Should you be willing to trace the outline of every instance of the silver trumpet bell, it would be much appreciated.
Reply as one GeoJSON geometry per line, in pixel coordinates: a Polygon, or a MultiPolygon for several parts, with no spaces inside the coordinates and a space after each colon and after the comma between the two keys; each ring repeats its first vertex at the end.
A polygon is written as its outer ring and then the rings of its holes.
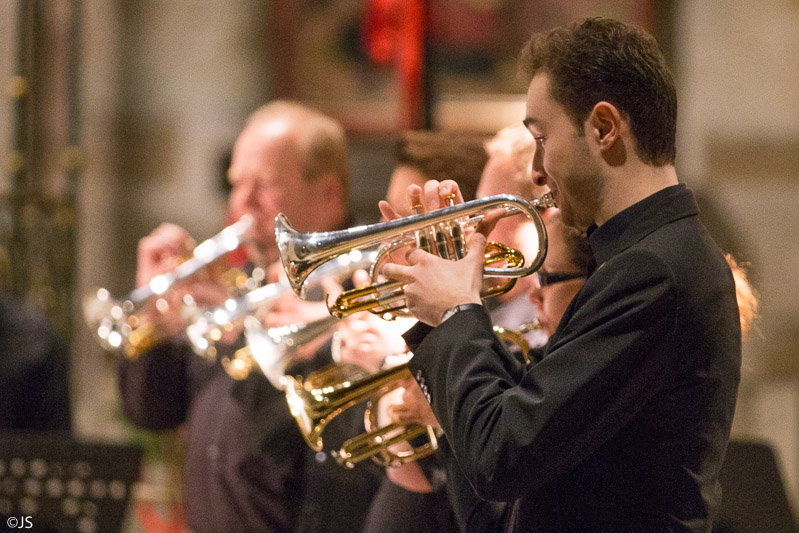
{"type": "Polygon", "coordinates": [[[266,328],[254,317],[250,316],[245,319],[244,324],[247,346],[237,352],[236,359],[244,360],[248,357],[255,362],[274,387],[281,390],[285,388],[284,376],[287,368],[296,360],[296,356],[302,347],[308,343],[329,332],[339,323],[332,315],[305,324],[301,323],[278,327],[266,328]]]}
{"type": "MultiPolygon", "coordinates": [[[[293,229],[285,215],[279,214],[275,220],[277,244],[282,263],[290,284],[299,297],[304,298],[307,277],[317,268],[342,254],[361,249],[381,245],[376,262],[380,263],[387,253],[401,246],[420,246],[420,242],[434,243],[439,255],[460,258],[465,252],[463,237],[467,228],[474,228],[482,221],[486,212],[498,208],[504,208],[504,217],[522,214],[532,221],[538,234],[539,246],[536,256],[526,265],[506,267],[484,267],[484,277],[516,278],[528,275],[536,271],[543,263],[547,249],[546,229],[538,211],[556,205],[550,194],[546,194],[537,200],[529,201],[514,195],[503,194],[475,200],[442,208],[428,213],[412,215],[394,220],[329,232],[299,232],[293,229]],[[442,254],[445,249],[452,249],[454,253],[442,254]]],[[[378,274],[373,268],[372,277],[374,281],[378,274]]],[[[421,246],[429,250],[434,247],[421,246]]]]}

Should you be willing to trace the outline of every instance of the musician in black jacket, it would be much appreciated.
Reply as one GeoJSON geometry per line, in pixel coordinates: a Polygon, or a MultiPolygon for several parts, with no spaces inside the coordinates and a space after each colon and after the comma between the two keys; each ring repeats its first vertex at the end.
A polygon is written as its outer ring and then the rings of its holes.
{"type": "MultiPolygon", "coordinates": [[[[533,181],[550,188],[566,224],[586,230],[597,267],[586,280],[548,344],[541,362],[528,368],[505,353],[480,302],[484,235],[476,233],[466,259],[451,263],[416,249],[407,256],[408,264],[386,264],[385,275],[405,282],[410,311],[424,323],[405,335],[414,356],[409,365],[438,418],[461,468],[481,498],[514,502],[506,524],[513,531],[574,531],[611,532],[709,531],[720,497],[718,474],[727,445],[740,375],[740,326],[732,275],[723,255],[697,219],[698,210],[691,191],[678,181],[675,169],[676,92],[654,38],[640,30],[608,19],[590,19],[532,37],[522,57],[531,75],[525,123],[537,142],[533,165],[533,181]]],[[[446,195],[458,191],[450,182],[428,182],[423,189],[411,188],[409,200],[429,210],[443,206],[446,195]]],[[[395,216],[388,205],[380,204],[387,218],[395,216]]]]}

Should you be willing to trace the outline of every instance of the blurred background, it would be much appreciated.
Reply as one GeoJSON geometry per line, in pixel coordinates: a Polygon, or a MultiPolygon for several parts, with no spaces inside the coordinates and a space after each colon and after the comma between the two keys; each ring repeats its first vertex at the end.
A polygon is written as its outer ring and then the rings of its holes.
{"type": "Polygon", "coordinates": [[[344,122],[351,142],[353,174],[350,203],[356,222],[375,222],[394,162],[394,146],[402,130],[427,129],[492,133],[523,118],[525,82],[516,76],[515,57],[530,33],[587,16],[610,16],[643,26],[657,37],[674,70],[679,95],[678,174],[700,196],[705,222],[721,246],[748,267],[751,282],[760,294],[760,316],[744,349],[743,374],[733,432],[736,437],[762,439],[773,446],[792,506],[799,509],[799,313],[795,287],[799,286],[799,208],[799,0],[668,0],[433,0],[224,0],[137,0],[0,0],[0,152],[3,164],[0,185],[0,282],[5,290],[41,309],[70,347],[73,431],[86,441],[146,443],[152,490],[171,490],[169,463],[171,436],[145,434],[123,420],[116,387],[115,360],[103,351],[82,321],[81,296],[100,285],[121,296],[134,288],[137,241],[165,220],[185,227],[200,241],[225,226],[226,168],[230,148],[250,112],[273,98],[297,99],[344,122]]]}

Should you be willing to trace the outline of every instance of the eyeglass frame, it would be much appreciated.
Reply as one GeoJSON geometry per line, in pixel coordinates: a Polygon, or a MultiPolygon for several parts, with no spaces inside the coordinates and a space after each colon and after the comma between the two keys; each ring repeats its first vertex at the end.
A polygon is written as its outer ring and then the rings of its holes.
{"type": "Polygon", "coordinates": [[[588,276],[583,272],[546,272],[536,271],[535,273],[538,284],[540,288],[550,285],[567,281],[579,279],[584,279],[588,276]]]}

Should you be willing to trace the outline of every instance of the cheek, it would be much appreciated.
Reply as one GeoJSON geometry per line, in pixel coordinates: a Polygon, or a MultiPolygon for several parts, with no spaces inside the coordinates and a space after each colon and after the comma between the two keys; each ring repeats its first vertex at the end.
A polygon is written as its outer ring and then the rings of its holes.
{"type": "Polygon", "coordinates": [[[246,202],[246,196],[241,188],[234,188],[230,193],[228,200],[228,203],[232,212],[241,212],[246,202]]]}
{"type": "Polygon", "coordinates": [[[548,296],[546,303],[546,310],[547,318],[551,321],[553,329],[555,328],[563,315],[570,300],[568,293],[561,290],[561,287],[553,286],[551,292],[548,296]]]}

